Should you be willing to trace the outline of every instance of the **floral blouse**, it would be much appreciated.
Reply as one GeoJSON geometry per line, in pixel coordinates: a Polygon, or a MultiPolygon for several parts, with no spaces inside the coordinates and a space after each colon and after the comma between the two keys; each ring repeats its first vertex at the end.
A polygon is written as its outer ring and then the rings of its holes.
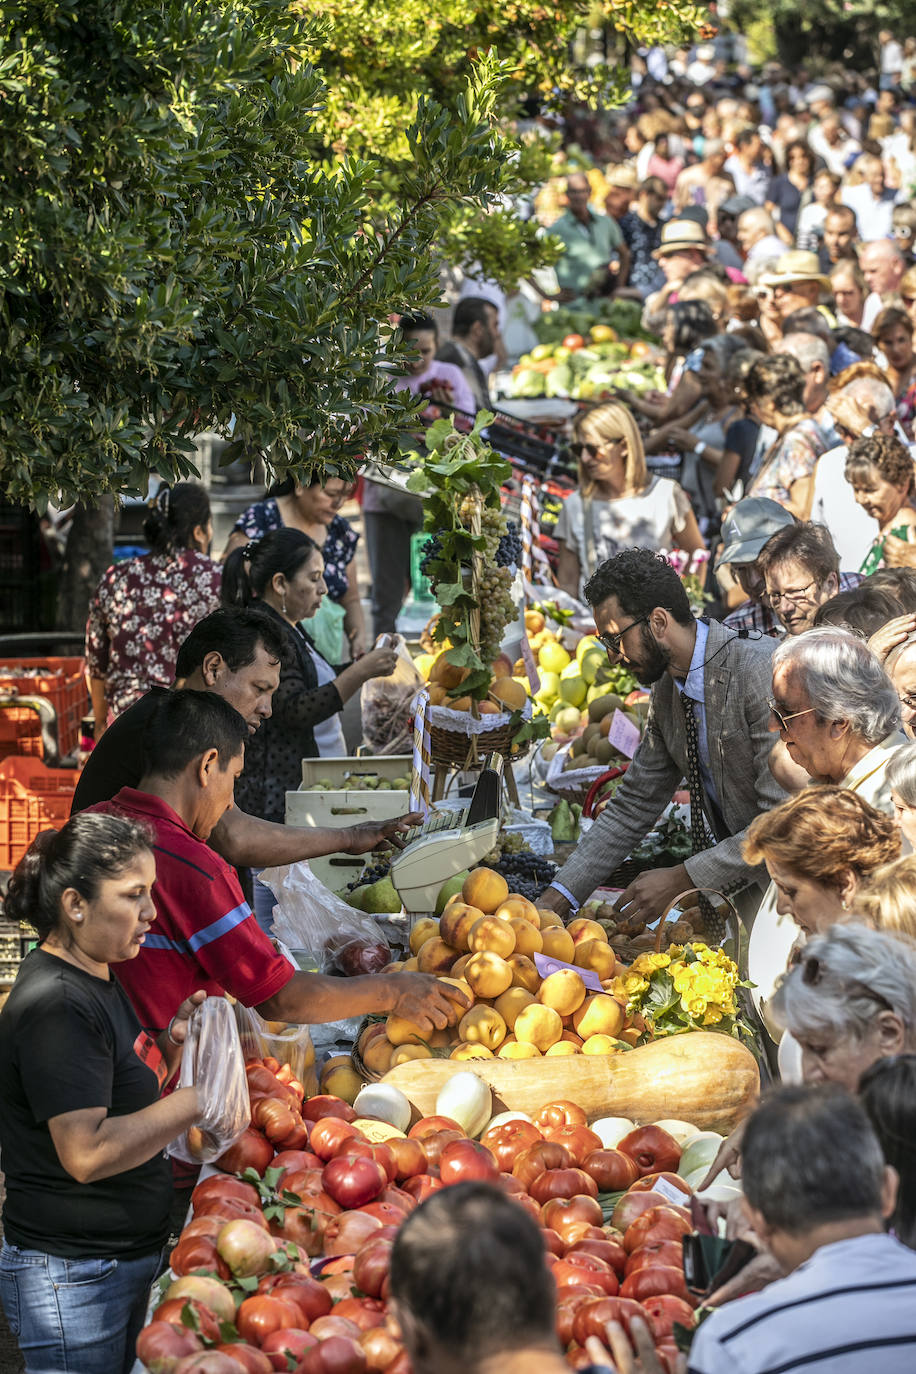
{"type": "Polygon", "coordinates": [[[799,480],[812,476],[817,460],[828,447],[822,431],[813,419],[806,417],[786,431],[775,443],[752,479],[747,495],[755,497],[767,497],[783,505],[788,505],[792,485],[799,480]]]}
{"type": "Polygon", "coordinates": [[[153,686],[170,687],[174,681],[177,650],[199,620],[220,607],[221,567],[203,553],[189,549],[176,553],[143,555],[112,565],[101,578],[91,603],[86,630],[85,651],[89,676],[104,680],[110,718],[118,716],[153,686]]]}
{"type": "MultiPolygon", "coordinates": [[[[322,550],[325,562],[324,579],[328,588],[328,595],[332,601],[340,602],[346,594],[349,584],[346,568],[354,557],[359,536],[345,518],[336,515],[330,523],[322,550]]],[[[250,539],[256,539],[285,526],[275,497],[268,497],[247,508],[238,518],[233,528],[243,533],[250,539]]]]}

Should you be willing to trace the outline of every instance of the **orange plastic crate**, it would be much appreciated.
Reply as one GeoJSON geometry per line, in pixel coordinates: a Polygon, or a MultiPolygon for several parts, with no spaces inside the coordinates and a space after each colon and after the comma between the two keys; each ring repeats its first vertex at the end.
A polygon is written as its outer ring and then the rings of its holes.
{"type": "MultiPolygon", "coordinates": [[[[0,697],[16,691],[23,696],[43,697],[54,709],[57,717],[58,744],[59,756],[64,757],[78,746],[81,719],[89,709],[89,695],[84,674],[85,661],[78,657],[47,657],[43,658],[0,659],[0,697]],[[33,670],[34,675],[25,676],[27,670],[33,670]]],[[[41,723],[35,710],[24,706],[0,705],[0,758],[7,755],[26,754],[41,758],[43,754],[41,723]]]]}
{"type": "Polygon", "coordinates": [[[58,829],[69,817],[73,797],[80,775],[79,769],[48,769],[40,761],[28,756],[10,755],[0,761],[0,870],[14,868],[40,831],[51,827],[58,829]]]}

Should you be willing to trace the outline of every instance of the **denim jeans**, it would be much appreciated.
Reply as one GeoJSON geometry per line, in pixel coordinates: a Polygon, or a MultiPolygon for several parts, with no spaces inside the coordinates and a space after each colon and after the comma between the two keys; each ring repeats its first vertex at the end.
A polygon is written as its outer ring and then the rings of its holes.
{"type": "Polygon", "coordinates": [[[161,1270],[161,1253],[123,1260],[110,1258],[66,1259],[4,1243],[0,1255],[0,1298],[12,1333],[17,1337],[28,1374],[127,1374],[135,1360],[135,1343],[145,1317],[150,1287],[161,1270]]]}

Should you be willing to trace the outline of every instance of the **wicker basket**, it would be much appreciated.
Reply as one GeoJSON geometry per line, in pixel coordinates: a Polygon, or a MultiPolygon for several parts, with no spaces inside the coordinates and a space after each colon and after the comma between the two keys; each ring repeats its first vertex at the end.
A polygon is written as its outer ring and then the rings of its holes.
{"type": "MultiPolygon", "coordinates": [[[[383,1075],[367,1068],[360,1054],[358,1046],[363,1033],[368,1027],[374,1024],[383,1024],[387,1018],[383,1016],[373,1015],[367,1015],[359,1024],[351,1052],[351,1060],[354,1070],[364,1083],[380,1081],[383,1075]]],[[[450,1058],[450,1049],[432,1049],[432,1058],[450,1058]]],[[[460,1066],[456,1064],[456,1073],[460,1066]]]]}
{"type": "Polygon", "coordinates": [[[711,946],[731,944],[730,954],[740,966],[742,924],[737,909],[729,896],[713,889],[688,889],[677,896],[669,905],[655,928],[646,928],[630,937],[610,935],[609,940],[616,955],[623,963],[630,963],[641,954],[664,951],[673,943],[682,943],[673,935],[678,919],[689,912],[694,929],[693,941],[703,940],[711,946]],[[721,913],[725,907],[726,930],[721,941],[712,939],[699,928],[702,917],[696,902],[690,907],[682,906],[683,899],[694,894],[708,897],[721,913]],[[670,919],[676,911],[677,919],[670,919]]]}
{"type": "MultiPolygon", "coordinates": [[[[473,768],[480,765],[487,754],[496,753],[508,758],[512,752],[512,742],[517,730],[516,726],[504,724],[483,732],[472,734],[457,729],[451,730],[436,726],[430,727],[430,755],[432,765],[449,765],[461,769],[473,768]]],[[[511,756],[515,759],[523,757],[528,747],[526,742],[511,756]]],[[[470,713],[465,713],[469,721],[474,719],[470,713]]]]}

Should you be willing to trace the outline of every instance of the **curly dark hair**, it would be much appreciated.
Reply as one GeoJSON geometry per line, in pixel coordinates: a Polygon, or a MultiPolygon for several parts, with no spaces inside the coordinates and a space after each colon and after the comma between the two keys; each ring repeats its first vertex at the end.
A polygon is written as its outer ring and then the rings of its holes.
{"type": "Polygon", "coordinates": [[[803,397],[805,385],[805,374],[797,360],[789,354],[769,354],[756,361],[747,374],[745,381],[745,391],[749,402],[766,399],[770,400],[778,413],[785,415],[795,415],[804,411],[803,397]]]}
{"type": "Polygon", "coordinates": [[[691,624],[693,618],[687,594],[674,568],[663,555],[645,548],[630,548],[620,552],[600,565],[585,585],[584,594],[589,606],[596,607],[613,595],[624,614],[635,619],[648,614],[658,606],[668,610],[679,624],[691,624]]]}
{"type": "Polygon", "coordinates": [[[845,468],[845,477],[848,482],[855,483],[857,479],[867,479],[873,470],[885,480],[895,485],[906,483],[911,492],[914,485],[914,472],[913,461],[906,446],[894,436],[878,432],[868,437],[859,438],[850,445],[845,468]]]}

